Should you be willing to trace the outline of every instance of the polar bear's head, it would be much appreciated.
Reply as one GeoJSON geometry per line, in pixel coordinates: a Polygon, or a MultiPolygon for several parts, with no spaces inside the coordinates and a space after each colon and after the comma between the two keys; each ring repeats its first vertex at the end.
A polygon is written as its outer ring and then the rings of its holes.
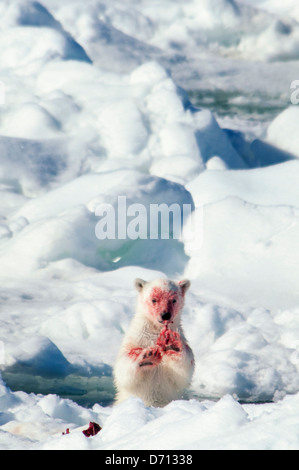
{"type": "Polygon", "coordinates": [[[186,292],[190,286],[190,280],[184,280],[176,282],[166,279],[159,279],[147,282],[141,279],[135,279],[135,286],[139,292],[138,299],[138,312],[144,315],[148,319],[157,324],[166,325],[179,322],[180,314],[184,305],[184,298],[186,292]]]}

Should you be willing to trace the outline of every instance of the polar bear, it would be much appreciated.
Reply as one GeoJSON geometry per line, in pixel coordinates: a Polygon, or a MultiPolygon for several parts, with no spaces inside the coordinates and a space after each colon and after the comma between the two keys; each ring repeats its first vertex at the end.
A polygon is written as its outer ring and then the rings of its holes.
{"type": "Polygon", "coordinates": [[[184,304],[185,294],[190,285],[190,281],[184,280],[177,283],[167,279],[159,279],[147,282],[141,279],[135,279],[135,285],[138,291],[137,309],[121,346],[114,368],[114,380],[117,392],[115,404],[119,403],[131,396],[141,397],[146,406],[163,407],[171,401],[182,397],[182,393],[190,384],[194,370],[194,358],[193,353],[185,338],[181,324],[181,315],[184,304]]]}

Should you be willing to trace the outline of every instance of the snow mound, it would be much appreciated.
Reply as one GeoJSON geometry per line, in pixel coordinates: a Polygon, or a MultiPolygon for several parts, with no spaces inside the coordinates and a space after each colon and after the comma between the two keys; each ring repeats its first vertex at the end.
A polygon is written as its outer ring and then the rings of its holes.
{"type": "Polygon", "coordinates": [[[11,4],[10,2],[4,1],[1,6],[3,13],[0,34],[1,58],[1,62],[5,64],[5,68],[18,68],[26,66],[45,63],[51,59],[60,58],[68,60],[72,59],[90,62],[89,58],[82,47],[72,38],[54,18],[44,6],[38,2],[19,0],[11,4]]]}
{"type": "MultiPolygon", "coordinates": [[[[0,136],[0,143],[1,156],[0,169],[0,175],[1,181],[7,185],[14,193],[31,197],[45,192],[60,182],[67,169],[68,160],[68,156],[65,142],[55,138],[42,140],[30,139],[25,139],[0,136]]],[[[38,119],[33,122],[28,121],[28,125],[20,125],[20,129],[31,128],[36,125],[35,132],[45,128],[38,119]]],[[[27,123],[27,112],[25,121],[27,123]]],[[[15,128],[13,133],[14,135],[16,131],[15,128]]],[[[34,115],[36,110],[33,110],[34,115]]],[[[39,115],[39,110],[36,114],[39,115]]]]}
{"type": "Polygon", "coordinates": [[[277,116],[268,128],[267,133],[267,137],[266,141],[274,146],[279,148],[295,157],[299,158],[299,145],[298,128],[299,110],[299,106],[294,105],[289,107],[277,116]]]}
{"type": "MultiPolygon", "coordinates": [[[[45,67],[38,80],[39,93],[51,93],[57,87],[65,93],[76,95],[78,108],[84,107],[84,114],[99,136],[99,144],[104,150],[105,155],[110,159],[109,166],[117,164],[112,160],[126,159],[126,165],[150,168],[151,173],[160,176],[164,168],[170,161],[174,161],[172,179],[183,181],[191,177],[189,166],[185,171],[181,161],[182,157],[188,158],[193,171],[200,172],[204,167],[204,162],[215,154],[226,160],[229,167],[242,168],[246,165],[232,146],[229,140],[210,112],[193,109],[186,97],[163,68],[154,61],[141,66],[120,81],[116,75],[104,74],[88,65],[83,67],[75,63],[67,66],[63,63],[55,63],[45,67]],[[90,84],[89,93],[81,86],[86,78],[90,84]],[[160,162],[163,168],[158,168],[160,162]]],[[[63,121],[62,126],[67,127],[67,123],[63,121]]],[[[109,168],[107,162],[103,168],[109,168]]],[[[71,124],[76,125],[77,119],[71,124]]],[[[82,115],[82,110],[78,117],[82,115]]]]}
{"type": "Polygon", "coordinates": [[[299,8],[298,4],[296,0],[285,0],[283,3],[279,0],[243,0],[244,3],[252,4],[259,8],[263,9],[277,15],[277,14],[285,16],[289,16],[299,21],[299,8]]]}
{"type": "Polygon", "coordinates": [[[44,0],[44,4],[66,30],[70,32],[77,42],[81,44],[95,63],[105,70],[120,73],[128,73],[148,61],[155,59],[171,70],[177,81],[186,88],[205,92],[204,99],[209,104],[210,93],[228,93],[229,98],[246,98],[250,109],[255,102],[262,108],[280,97],[283,106],[288,98],[288,92],[285,85],[286,81],[291,82],[296,76],[296,64],[291,61],[298,59],[298,24],[295,20],[297,7],[294,3],[283,4],[278,0],[273,6],[271,2],[256,3],[237,0],[215,0],[211,1],[191,0],[184,2],[180,0],[166,0],[149,4],[145,1],[126,0],[125,4],[119,1],[111,2],[107,0],[88,2],[83,5],[79,0],[75,0],[70,4],[44,0]],[[288,60],[288,69],[283,63],[288,60]]]}
{"type": "Polygon", "coordinates": [[[257,36],[249,36],[241,39],[238,49],[241,53],[243,57],[252,57],[252,53],[257,60],[279,61],[277,60],[288,61],[297,60],[299,53],[299,27],[297,22],[293,21],[274,20],[266,29],[257,36]]]}
{"type": "MultiPolygon", "coordinates": [[[[296,333],[289,335],[289,328],[281,328],[283,318],[289,316],[293,319],[297,309],[277,313],[273,311],[261,308],[251,309],[245,308],[236,310],[230,307],[225,307],[222,302],[217,305],[210,303],[203,303],[200,307],[200,298],[197,297],[197,304],[195,298],[190,304],[185,321],[187,329],[189,324],[193,325],[189,332],[188,337],[196,358],[198,358],[192,387],[193,393],[198,397],[217,398],[229,393],[243,401],[270,401],[280,397],[287,393],[296,393],[298,386],[298,347],[298,343],[295,339],[296,333]]],[[[294,329],[298,333],[298,325],[294,329]]]]}
{"type": "Polygon", "coordinates": [[[238,198],[253,204],[265,206],[290,206],[299,208],[299,197],[298,176],[299,164],[297,160],[293,160],[287,162],[267,167],[236,171],[233,170],[227,171],[216,170],[203,172],[186,185],[186,189],[191,193],[196,206],[204,206],[211,203],[223,200],[231,196],[238,198]]]}
{"type": "Polygon", "coordinates": [[[63,356],[57,347],[47,337],[39,336],[33,336],[20,342],[17,346],[15,344],[12,350],[9,346],[6,351],[10,372],[16,373],[18,369],[22,370],[23,369],[27,371],[25,373],[39,376],[54,377],[64,376],[71,371],[71,367],[67,360],[63,356]]]}
{"type": "Polygon", "coordinates": [[[34,139],[38,134],[41,138],[48,139],[59,137],[60,132],[59,124],[50,113],[41,106],[34,103],[28,103],[8,115],[3,124],[2,129],[2,136],[17,137],[29,139],[34,139]]]}
{"type": "Polygon", "coordinates": [[[224,200],[206,205],[203,214],[203,241],[199,247],[193,242],[185,244],[186,253],[191,257],[184,275],[196,280],[196,284],[200,289],[204,287],[225,295],[242,303],[250,302],[251,305],[262,305],[270,308],[288,306],[296,306],[298,300],[295,287],[299,279],[297,252],[296,248],[298,239],[299,219],[298,209],[290,206],[257,206],[233,197],[229,197],[224,200]],[[288,305],[288,298],[293,300],[288,305]],[[288,259],[287,265],[282,261],[288,259]]]}
{"type": "MultiPolygon", "coordinates": [[[[136,67],[140,55],[148,59],[148,54],[159,56],[161,49],[183,54],[186,50],[192,57],[196,56],[196,48],[201,50],[205,47],[216,49],[219,54],[240,55],[244,58],[267,60],[290,60],[298,58],[298,24],[293,20],[286,17],[285,12],[274,8],[272,13],[235,0],[191,0],[187,2],[165,0],[164,2],[150,5],[144,1],[139,2],[137,7],[134,1],[129,1],[130,8],[126,8],[119,2],[115,2],[112,7],[109,2],[91,3],[84,7],[77,1],[74,8],[66,5],[55,8],[55,12],[60,21],[84,47],[95,62],[102,56],[109,61],[103,46],[105,45],[110,55],[115,55],[117,65],[122,71],[127,67],[136,67]]],[[[292,7],[286,12],[292,14],[292,7]]],[[[48,2],[50,8],[52,2],[48,2]]]]}
{"type": "Polygon", "coordinates": [[[61,25],[41,3],[34,1],[17,0],[12,4],[8,0],[4,0],[1,4],[1,15],[3,20],[1,24],[1,29],[10,28],[16,26],[35,26],[37,27],[42,26],[57,29],[62,29],[61,25]]]}
{"type": "Polygon", "coordinates": [[[21,219],[27,221],[22,230],[17,232],[11,240],[11,245],[3,244],[0,249],[2,264],[7,269],[6,274],[11,276],[26,275],[33,270],[46,267],[49,262],[67,258],[73,258],[86,265],[102,270],[115,269],[115,258],[118,258],[117,267],[131,264],[137,258],[139,265],[155,270],[161,261],[160,248],[164,246],[164,270],[168,272],[183,268],[186,258],[178,240],[151,240],[149,236],[143,240],[136,237],[135,241],[126,235],[124,239],[119,239],[116,232],[111,239],[97,239],[96,234],[96,226],[99,221],[96,217],[95,210],[102,204],[109,203],[114,210],[116,220],[118,212],[119,195],[126,195],[126,208],[133,204],[141,203],[150,218],[150,204],[176,204],[182,208],[184,203],[193,208],[193,202],[189,193],[181,185],[152,176],[147,176],[128,171],[105,173],[105,183],[102,184],[104,174],[86,175],[31,201],[15,214],[12,223],[21,219]],[[18,258],[17,266],[12,260],[18,258]]]}
{"type": "Polygon", "coordinates": [[[205,169],[205,163],[212,157],[217,156],[223,160],[228,168],[246,168],[244,162],[232,145],[226,133],[219,126],[211,112],[193,108],[185,94],[162,67],[155,62],[149,62],[136,69],[129,75],[120,76],[104,72],[92,65],[75,61],[50,61],[37,76],[36,89],[31,90],[31,99],[4,110],[0,128],[2,136],[23,139],[18,141],[1,138],[5,158],[0,167],[4,179],[11,179],[6,175],[11,170],[17,173],[24,194],[41,190],[41,183],[52,186],[90,171],[111,171],[121,167],[137,169],[184,184],[205,169]],[[41,153],[34,162],[31,154],[32,150],[41,153]],[[15,165],[19,161],[25,163],[20,175],[21,164],[15,165]]]}
{"type": "MultiPolygon", "coordinates": [[[[129,72],[144,62],[156,56],[158,49],[144,40],[144,32],[151,31],[151,21],[143,15],[133,6],[131,16],[127,9],[124,9],[121,3],[111,7],[111,2],[89,2],[83,5],[80,1],[72,4],[60,4],[55,10],[55,15],[66,30],[70,32],[75,39],[83,46],[89,56],[95,64],[100,65],[103,69],[118,72],[129,72]],[[111,21],[110,15],[110,11],[117,16],[121,15],[121,23],[124,27],[118,27],[119,25],[111,21]],[[133,31],[141,27],[143,33],[137,37],[133,31]]],[[[52,2],[49,2],[48,6],[49,10],[53,8],[52,2]]]]}

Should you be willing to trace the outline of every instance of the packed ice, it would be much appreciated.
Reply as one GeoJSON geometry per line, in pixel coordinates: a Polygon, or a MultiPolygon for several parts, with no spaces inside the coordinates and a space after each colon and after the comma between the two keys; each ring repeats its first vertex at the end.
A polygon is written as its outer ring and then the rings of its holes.
{"type": "MultiPolygon", "coordinates": [[[[173,449],[299,449],[299,249],[299,104],[290,97],[299,97],[299,12],[296,0],[208,0],[117,1],[0,0],[0,373],[0,449],[173,449]],[[115,407],[112,372],[118,349],[135,310],[134,278],[149,280],[162,277],[191,280],[183,316],[184,330],[195,356],[196,367],[191,387],[183,397],[162,408],[147,407],[136,396],[115,407]],[[115,216],[114,234],[120,233],[119,203],[121,195],[132,209],[142,206],[149,213],[151,205],[190,206],[201,227],[194,237],[145,237],[136,221],[133,235],[101,238],[96,234],[100,207],[110,207],[115,216]],[[87,438],[82,432],[93,421],[103,428],[95,437],[87,438]]],[[[192,230],[193,216],[181,222],[192,230]]]]}

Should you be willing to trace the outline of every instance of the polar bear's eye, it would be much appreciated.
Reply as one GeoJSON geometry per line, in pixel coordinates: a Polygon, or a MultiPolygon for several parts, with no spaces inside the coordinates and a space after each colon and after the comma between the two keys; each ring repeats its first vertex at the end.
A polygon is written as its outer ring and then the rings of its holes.
{"type": "Polygon", "coordinates": [[[157,301],[154,297],[152,300],[152,303],[156,303],[157,301]]]}
{"type": "Polygon", "coordinates": [[[174,299],[172,301],[173,304],[177,302],[176,301],[178,300],[174,299]]]}

